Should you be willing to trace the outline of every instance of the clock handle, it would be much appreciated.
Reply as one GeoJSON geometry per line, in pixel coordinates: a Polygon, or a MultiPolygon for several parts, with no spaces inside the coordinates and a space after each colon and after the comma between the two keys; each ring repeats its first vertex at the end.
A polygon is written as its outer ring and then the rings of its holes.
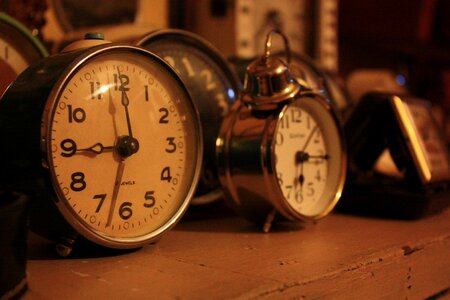
{"type": "Polygon", "coordinates": [[[265,46],[265,54],[263,58],[263,62],[266,63],[271,54],[272,41],[272,37],[275,33],[276,34],[280,35],[283,39],[285,46],[285,52],[288,66],[290,64],[291,58],[291,53],[288,39],[287,38],[280,30],[274,29],[267,34],[265,46]]]}

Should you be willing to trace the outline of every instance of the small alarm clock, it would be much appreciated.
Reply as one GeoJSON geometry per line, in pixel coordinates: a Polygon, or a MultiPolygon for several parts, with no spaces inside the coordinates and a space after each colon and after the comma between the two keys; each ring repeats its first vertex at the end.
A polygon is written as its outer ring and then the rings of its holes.
{"type": "Polygon", "coordinates": [[[18,77],[5,94],[0,104],[0,131],[8,145],[1,148],[3,184],[27,190],[34,196],[30,219],[31,230],[59,242],[59,253],[65,256],[69,254],[77,237],[82,236],[93,243],[112,248],[123,249],[140,247],[158,238],[178,221],[187,208],[194,193],[200,175],[203,146],[199,116],[188,92],[176,72],[162,59],[140,47],[106,42],[100,34],[89,34],[86,39],[71,45],[62,53],[49,57],[30,67],[18,77]]]}
{"type": "Polygon", "coordinates": [[[281,32],[273,30],[267,35],[265,55],[248,65],[244,89],[239,99],[223,122],[217,142],[217,155],[220,179],[225,192],[225,199],[231,206],[244,216],[258,223],[264,224],[263,231],[268,232],[275,214],[280,213],[284,218],[294,221],[318,220],[331,212],[340,197],[346,174],[346,151],[342,131],[336,115],[328,101],[318,93],[313,92],[305,83],[299,81],[292,76],[286,63],[270,53],[273,34],[277,34],[284,38],[288,64],[290,56],[288,40],[281,32]]]}

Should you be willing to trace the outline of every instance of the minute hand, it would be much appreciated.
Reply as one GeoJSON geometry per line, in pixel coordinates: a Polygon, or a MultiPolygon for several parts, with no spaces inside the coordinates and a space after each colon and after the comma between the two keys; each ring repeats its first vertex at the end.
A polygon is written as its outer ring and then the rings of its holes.
{"type": "Polygon", "coordinates": [[[304,152],[306,149],[313,136],[314,133],[318,128],[317,124],[312,130],[309,135],[301,151],[302,152],[304,152]]]}
{"type": "Polygon", "coordinates": [[[120,83],[120,85],[119,89],[122,92],[121,103],[124,107],[126,116],[128,130],[128,134],[131,139],[133,137],[130,118],[128,107],[129,103],[129,99],[126,92],[126,88],[123,83],[122,78],[122,76],[119,70],[118,71],[118,75],[120,83]]]}

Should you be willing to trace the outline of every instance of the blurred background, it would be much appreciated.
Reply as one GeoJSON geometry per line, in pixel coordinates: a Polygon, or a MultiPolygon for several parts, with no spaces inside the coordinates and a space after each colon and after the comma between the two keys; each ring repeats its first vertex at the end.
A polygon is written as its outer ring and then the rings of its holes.
{"type": "Polygon", "coordinates": [[[288,36],[292,51],[312,57],[324,70],[340,77],[351,101],[356,103],[361,95],[368,90],[382,90],[412,94],[426,99],[435,104],[435,115],[450,137],[450,42],[450,2],[443,0],[369,0],[365,1],[349,0],[135,0],[0,0],[0,9],[21,21],[45,44],[50,53],[56,53],[66,44],[82,37],[87,31],[102,31],[108,39],[114,41],[132,41],[152,30],[163,28],[180,28],[194,32],[204,37],[215,46],[238,67],[263,51],[265,36],[270,28],[280,29],[288,36]]]}

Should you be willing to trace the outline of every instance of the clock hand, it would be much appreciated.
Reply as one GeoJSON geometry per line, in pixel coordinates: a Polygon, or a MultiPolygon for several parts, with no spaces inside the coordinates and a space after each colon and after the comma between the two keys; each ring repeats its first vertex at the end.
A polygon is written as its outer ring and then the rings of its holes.
{"type": "Polygon", "coordinates": [[[111,203],[108,215],[106,226],[110,226],[114,212],[117,200],[117,198],[121,184],[123,174],[125,165],[125,163],[124,159],[121,159],[118,166],[114,186],[111,203]]]}
{"type": "Polygon", "coordinates": [[[102,151],[112,151],[114,148],[114,146],[103,146],[103,144],[101,143],[97,143],[92,146],[87,148],[79,149],[77,149],[77,152],[92,152],[96,154],[100,154],[104,152],[102,151]]]}
{"type": "Polygon", "coordinates": [[[304,152],[306,149],[308,145],[311,140],[314,133],[318,128],[317,124],[311,131],[301,151],[302,152],[304,152]]]}
{"type": "Polygon", "coordinates": [[[129,137],[133,138],[132,130],[131,125],[130,117],[128,107],[129,103],[129,99],[126,92],[126,89],[123,85],[123,83],[120,71],[118,68],[118,77],[120,82],[120,86],[119,89],[120,89],[122,93],[121,104],[124,106],[127,123],[129,137]]]}
{"type": "Polygon", "coordinates": [[[309,161],[309,159],[322,159],[327,160],[331,158],[328,154],[322,155],[311,155],[308,153],[304,151],[298,151],[296,154],[295,158],[296,164],[301,164],[304,162],[309,161]]]}
{"type": "MultiPolygon", "coordinates": [[[[296,171],[296,175],[294,179],[294,185],[297,187],[298,184],[300,184],[300,202],[302,202],[303,198],[303,185],[305,181],[305,177],[303,173],[304,165],[303,163],[308,160],[309,155],[306,152],[302,151],[298,151],[295,155],[295,164],[297,165],[296,170],[300,169],[300,173],[296,171]]],[[[297,196],[296,199],[298,201],[297,196]]]]}
{"type": "Polygon", "coordinates": [[[112,117],[113,126],[115,135],[116,138],[118,136],[116,120],[114,116],[115,116],[116,110],[111,92],[111,86],[112,86],[109,79],[109,72],[107,75],[108,87],[109,105],[108,110],[112,117]]]}
{"type": "Polygon", "coordinates": [[[303,166],[304,168],[303,162],[308,161],[311,156],[306,152],[305,151],[311,140],[315,132],[318,128],[317,124],[311,131],[308,136],[304,145],[301,151],[297,151],[295,155],[295,163],[300,166],[300,175],[294,180],[298,180],[300,184],[300,195],[302,200],[303,198],[303,185],[305,181],[305,177],[303,173],[303,166]]]}
{"type": "Polygon", "coordinates": [[[322,159],[327,160],[331,158],[330,155],[326,154],[324,155],[308,155],[308,158],[317,159],[322,159]]]}

